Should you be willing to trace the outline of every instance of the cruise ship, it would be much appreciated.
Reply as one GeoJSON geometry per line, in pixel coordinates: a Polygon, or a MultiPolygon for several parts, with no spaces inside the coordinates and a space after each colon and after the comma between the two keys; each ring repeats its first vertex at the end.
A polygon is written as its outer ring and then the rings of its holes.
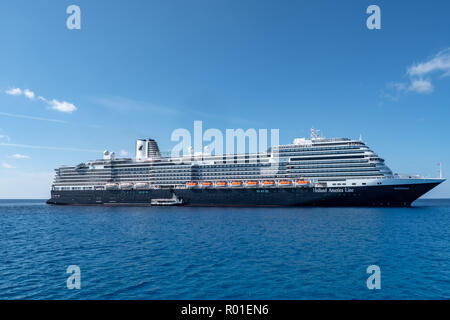
{"type": "Polygon", "coordinates": [[[313,130],[310,138],[295,138],[292,144],[275,146],[265,152],[253,153],[212,155],[206,152],[184,155],[177,157],[162,156],[155,139],[141,139],[136,142],[136,158],[116,158],[114,152],[104,151],[102,159],[87,162],[72,166],[64,166],[57,168],[48,204],[63,205],[123,205],[146,206],[172,205],[195,206],[409,206],[414,201],[444,181],[441,176],[435,179],[394,174],[380,157],[369,148],[363,141],[344,138],[327,139],[319,136],[313,130]]]}

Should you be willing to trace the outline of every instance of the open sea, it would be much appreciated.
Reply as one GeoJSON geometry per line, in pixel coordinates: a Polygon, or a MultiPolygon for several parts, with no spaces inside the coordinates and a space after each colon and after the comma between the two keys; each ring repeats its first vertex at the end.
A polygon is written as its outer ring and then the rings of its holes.
{"type": "Polygon", "coordinates": [[[0,200],[0,299],[450,299],[450,200],[419,200],[410,208],[198,208],[176,207],[79,207],[46,205],[44,200],[0,200]],[[366,270],[369,265],[378,265],[381,271],[381,290],[368,290],[366,283],[368,276],[366,270]],[[81,271],[81,289],[68,290],[65,282],[69,276],[66,272],[68,265],[78,265],[81,271]]]}

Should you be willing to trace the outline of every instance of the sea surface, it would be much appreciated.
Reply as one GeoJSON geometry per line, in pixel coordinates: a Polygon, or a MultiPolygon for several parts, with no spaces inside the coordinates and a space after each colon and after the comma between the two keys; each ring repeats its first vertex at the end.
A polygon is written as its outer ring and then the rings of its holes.
{"type": "Polygon", "coordinates": [[[46,205],[44,200],[0,200],[0,299],[450,299],[450,200],[419,200],[410,208],[199,208],[177,207],[79,207],[46,205]],[[369,265],[378,265],[381,272],[381,290],[368,290],[366,283],[369,276],[366,271],[369,265]],[[81,288],[69,290],[65,282],[69,276],[66,272],[68,265],[78,265],[81,273],[81,288]]]}

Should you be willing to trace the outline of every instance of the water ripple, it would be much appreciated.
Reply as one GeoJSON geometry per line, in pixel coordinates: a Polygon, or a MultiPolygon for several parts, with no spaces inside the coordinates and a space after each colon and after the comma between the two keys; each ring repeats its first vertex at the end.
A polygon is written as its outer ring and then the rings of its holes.
{"type": "Polygon", "coordinates": [[[62,207],[47,206],[41,201],[0,200],[0,299],[450,299],[450,201],[422,201],[414,208],[170,208],[62,207]],[[366,267],[372,264],[380,265],[382,272],[382,290],[371,291],[366,288],[366,267]],[[67,290],[66,285],[68,265],[78,265],[81,269],[82,290],[67,290]]]}

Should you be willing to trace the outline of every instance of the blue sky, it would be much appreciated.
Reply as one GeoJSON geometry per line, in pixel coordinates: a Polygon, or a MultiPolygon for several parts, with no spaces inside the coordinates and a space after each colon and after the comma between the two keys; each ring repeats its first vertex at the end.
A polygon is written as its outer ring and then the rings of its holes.
{"type": "MultiPolygon", "coordinates": [[[[308,136],[310,127],[320,128],[327,137],[360,137],[385,160],[394,172],[438,176],[438,162],[443,162],[444,174],[450,171],[450,89],[450,1],[324,1],[236,1],[232,0],[152,1],[39,1],[15,0],[0,3],[0,139],[0,198],[47,198],[53,169],[63,164],[74,164],[101,157],[101,150],[125,151],[132,155],[136,138],[154,137],[163,151],[174,147],[169,135],[177,128],[192,129],[194,120],[202,120],[205,128],[280,128],[280,143],[289,143],[295,137],[308,136]],[[376,3],[381,9],[381,30],[369,30],[366,26],[366,7],[376,3]],[[66,9],[71,3],[81,7],[81,30],[68,30],[66,9]]],[[[448,181],[431,192],[430,197],[450,197],[450,186],[448,181]]]]}

